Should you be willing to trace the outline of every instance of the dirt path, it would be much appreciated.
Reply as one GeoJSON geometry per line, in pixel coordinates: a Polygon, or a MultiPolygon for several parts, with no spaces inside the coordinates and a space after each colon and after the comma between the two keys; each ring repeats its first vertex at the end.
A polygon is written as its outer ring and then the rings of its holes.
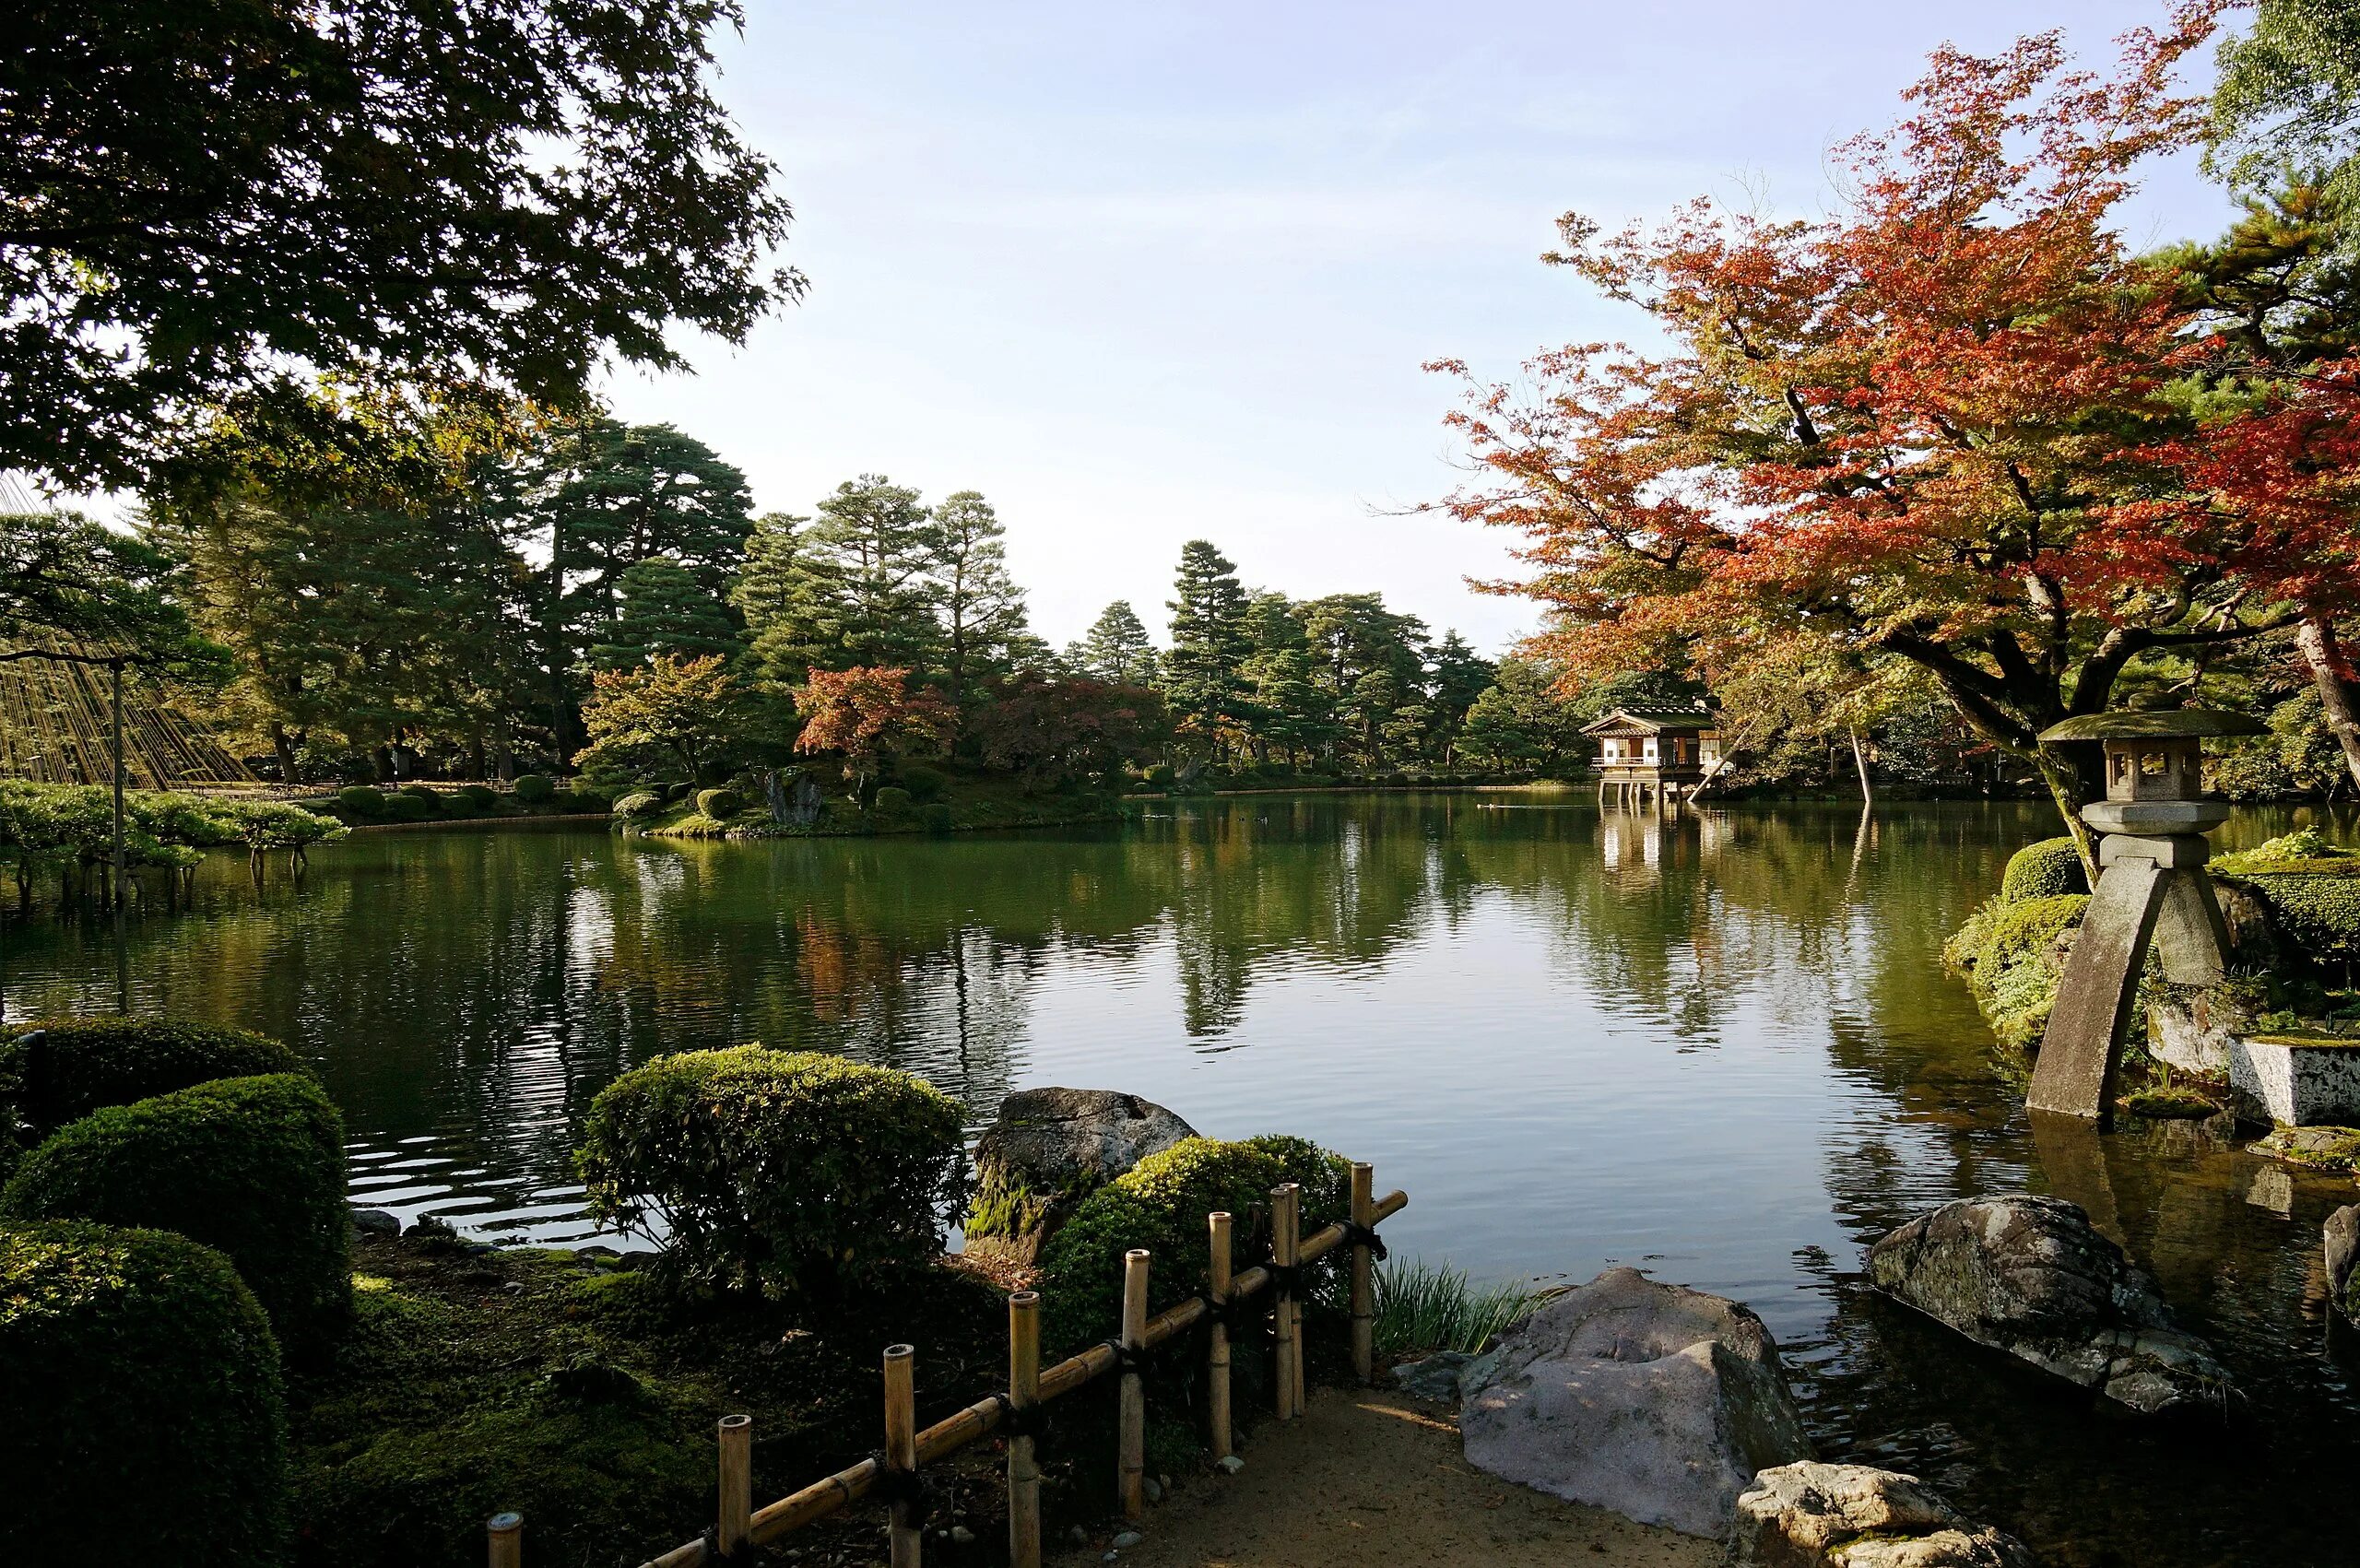
{"type": "MultiPolygon", "coordinates": [[[[1398,1394],[1318,1390],[1304,1419],[1286,1427],[1265,1422],[1241,1450],[1246,1467],[1238,1476],[1195,1479],[1149,1513],[1144,1541],[1119,1553],[1123,1568],[1363,1568],[1367,1565],[1579,1564],[1588,1568],[1713,1568],[1724,1560],[1718,1544],[1635,1524],[1611,1513],[1558,1501],[1478,1472],[1464,1461],[1450,1411],[1398,1394]]],[[[1098,1562],[1105,1547],[1102,1541],[1056,1560],[1065,1568],[1098,1562]]]]}

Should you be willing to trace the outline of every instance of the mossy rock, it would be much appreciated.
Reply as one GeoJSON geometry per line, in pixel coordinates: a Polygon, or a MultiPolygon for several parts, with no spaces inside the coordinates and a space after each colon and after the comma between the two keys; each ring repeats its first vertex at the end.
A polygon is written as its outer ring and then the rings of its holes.
{"type": "Polygon", "coordinates": [[[2120,1102],[2119,1108],[2128,1114],[2150,1120],[2192,1120],[2207,1118],[2219,1113],[2221,1106],[2207,1096],[2185,1087],[2170,1086],[2142,1089],[2127,1096],[2120,1102]]]}
{"type": "Polygon", "coordinates": [[[2038,841],[2019,850],[2010,858],[2003,874],[2000,896],[2004,902],[2014,902],[2073,894],[2085,894],[2090,891],[2086,870],[2075,842],[2069,836],[2038,841]]]}
{"type": "Polygon", "coordinates": [[[1049,1088],[1019,1091],[1003,1100],[997,1120],[981,1135],[974,1151],[976,1192],[962,1228],[971,1250],[980,1256],[1028,1266],[1084,1198],[1151,1157],[1198,1135],[1193,1127],[1167,1108],[1120,1091],[1049,1088]]]}
{"type": "Polygon", "coordinates": [[[0,1479],[9,1500],[0,1510],[0,1562],[62,1562],[91,1556],[175,1568],[270,1568],[284,1562],[288,1539],[287,1428],[278,1353],[261,1306],[223,1256],[180,1234],[53,1221],[0,1230],[0,1479]]]}
{"type": "Polygon", "coordinates": [[[2360,1128],[2328,1126],[2281,1126],[2249,1148],[2251,1152],[2307,1168],[2329,1170],[2360,1170],[2360,1128]]]}

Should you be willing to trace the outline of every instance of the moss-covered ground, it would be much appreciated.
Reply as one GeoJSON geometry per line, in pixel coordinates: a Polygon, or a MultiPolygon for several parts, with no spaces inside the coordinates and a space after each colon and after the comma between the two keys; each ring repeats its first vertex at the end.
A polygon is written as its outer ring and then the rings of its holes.
{"type": "MultiPolygon", "coordinates": [[[[881,1443],[879,1352],[890,1342],[914,1345],[921,1426],[1005,1384],[1005,1308],[999,1289],[951,1262],[914,1273],[900,1287],[821,1322],[772,1303],[726,1308],[676,1306],[626,1260],[534,1250],[478,1251],[452,1240],[370,1238],[356,1245],[356,1308],[350,1331],[331,1360],[290,1385],[301,1563],[354,1568],[417,1568],[482,1562],[484,1518],[505,1508],[525,1515],[529,1561],[551,1564],[635,1563],[697,1535],[713,1520],[714,1421],[726,1412],[753,1416],[758,1506],[856,1460],[881,1443]]],[[[996,1488],[959,1485],[954,1475],[936,1527],[963,1526],[976,1542],[929,1541],[930,1561],[991,1561],[984,1548],[1000,1538],[996,1488]]],[[[874,1510],[856,1512],[785,1542],[807,1563],[865,1562],[883,1555],[874,1510]]],[[[990,1465],[989,1444],[969,1450],[970,1469],[990,1465]]],[[[1058,1503],[1061,1472],[1052,1471],[1049,1501],[1058,1503]]]]}

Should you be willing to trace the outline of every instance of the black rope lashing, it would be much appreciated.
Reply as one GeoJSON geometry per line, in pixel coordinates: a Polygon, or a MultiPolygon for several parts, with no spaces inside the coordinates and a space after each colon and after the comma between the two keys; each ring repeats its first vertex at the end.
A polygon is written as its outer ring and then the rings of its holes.
{"type": "Polygon", "coordinates": [[[1252,1296],[1233,1296],[1218,1303],[1208,1303],[1207,1319],[1233,1334],[1256,1331],[1268,1314],[1269,1304],[1252,1296]]]}
{"type": "Polygon", "coordinates": [[[1298,1298],[1304,1294],[1304,1267],[1301,1264],[1282,1265],[1274,1262],[1263,1266],[1269,1275],[1278,1292],[1285,1296],[1298,1298]]]}
{"type": "Polygon", "coordinates": [[[909,1524],[923,1524],[934,1512],[938,1497],[937,1490],[921,1470],[902,1470],[890,1466],[884,1450],[872,1450],[867,1457],[877,1468],[876,1478],[868,1490],[868,1495],[895,1505],[905,1505],[909,1511],[909,1524]]]}
{"type": "Polygon", "coordinates": [[[1363,1245],[1367,1247],[1375,1260],[1383,1261],[1389,1256],[1385,1243],[1374,1226],[1344,1221],[1344,1244],[1349,1246],[1363,1245]]]}
{"type": "Polygon", "coordinates": [[[996,1430],[1010,1437],[1041,1437],[1046,1433],[1049,1424],[1047,1405],[1040,1402],[1019,1408],[1006,1391],[996,1391],[989,1397],[1000,1411],[996,1430]]]}
{"type": "Polygon", "coordinates": [[[1117,1338],[1110,1338],[1099,1342],[1115,1353],[1116,1369],[1123,1373],[1144,1375],[1146,1370],[1147,1353],[1142,1350],[1133,1350],[1117,1338]]]}

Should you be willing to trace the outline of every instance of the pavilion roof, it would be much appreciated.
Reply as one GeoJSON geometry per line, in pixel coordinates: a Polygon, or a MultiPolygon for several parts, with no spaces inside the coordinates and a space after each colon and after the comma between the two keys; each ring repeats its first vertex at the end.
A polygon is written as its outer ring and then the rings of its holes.
{"type": "Polygon", "coordinates": [[[1705,730],[1717,727],[1720,715],[1706,710],[1633,710],[1617,708],[1583,727],[1582,734],[1592,736],[1655,735],[1676,730],[1705,730]]]}

